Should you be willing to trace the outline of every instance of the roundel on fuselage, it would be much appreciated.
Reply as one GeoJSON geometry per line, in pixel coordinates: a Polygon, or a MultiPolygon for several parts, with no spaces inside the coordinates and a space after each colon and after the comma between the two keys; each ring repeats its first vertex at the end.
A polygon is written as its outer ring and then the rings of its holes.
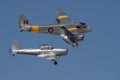
{"type": "Polygon", "coordinates": [[[53,27],[49,27],[48,30],[49,33],[53,33],[54,31],[53,27]]]}

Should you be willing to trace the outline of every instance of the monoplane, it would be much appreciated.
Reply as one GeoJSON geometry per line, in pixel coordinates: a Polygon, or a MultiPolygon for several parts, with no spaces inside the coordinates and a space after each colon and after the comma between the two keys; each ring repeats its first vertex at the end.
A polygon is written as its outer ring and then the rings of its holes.
{"type": "Polygon", "coordinates": [[[39,26],[37,25],[32,25],[34,26],[30,25],[30,24],[29,20],[22,14],[22,16],[21,14],[18,21],[19,25],[19,26],[21,30],[21,32],[26,31],[32,32],[43,33],[47,34],[58,35],[62,37],[64,41],[73,46],[74,47],[78,46],[78,42],[83,40],[84,38],[84,34],[91,31],[91,29],[86,23],[80,22],[76,22],[72,20],[67,16],[69,15],[67,15],[59,8],[58,7],[56,11],[57,13],[57,17],[54,24],[44,25],[39,26]]]}
{"type": "Polygon", "coordinates": [[[10,53],[12,53],[14,57],[15,54],[21,54],[32,55],[47,59],[47,60],[51,60],[54,61],[54,64],[57,65],[57,58],[55,57],[59,56],[62,56],[67,55],[68,50],[67,49],[57,48],[52,48],[54,47],[47,45],[49,44],[44,44],[39,47],[40,48],[30,49],[25,49],[21,48],[18,42],[16,41],[14,41],[10,50],[10,53]]]}

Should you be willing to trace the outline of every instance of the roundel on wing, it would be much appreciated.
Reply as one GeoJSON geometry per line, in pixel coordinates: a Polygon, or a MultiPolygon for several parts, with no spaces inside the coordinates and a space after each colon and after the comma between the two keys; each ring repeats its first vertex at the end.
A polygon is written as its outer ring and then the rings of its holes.
{"type": "Polygon", "coordinates": [[[49,27],[48,30],[49,33],[53,33],[54,31],[53,27],[49,27]]]}

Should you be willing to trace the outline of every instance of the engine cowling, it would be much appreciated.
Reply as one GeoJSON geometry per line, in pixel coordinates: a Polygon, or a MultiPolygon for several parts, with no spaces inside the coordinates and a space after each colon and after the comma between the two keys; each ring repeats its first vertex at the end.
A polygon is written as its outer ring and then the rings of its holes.
{"type": "Polygon", "coordinates": [[[84,40],[84,35],[78,35],[77,37],[78,41],[84,40]]]}
{"type": "Polygon", "coordinates": [[[65,35],[63,38],[63,40],[69,44],[69,40],[68,36],[65,35]]]}

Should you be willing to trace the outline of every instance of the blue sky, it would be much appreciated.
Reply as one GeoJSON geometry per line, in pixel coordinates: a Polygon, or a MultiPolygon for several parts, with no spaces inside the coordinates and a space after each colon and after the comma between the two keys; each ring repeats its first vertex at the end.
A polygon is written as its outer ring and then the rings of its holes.
{"type": "Polygon", "coordinates": [[[120,1],[118,0],[86,0],[64,1],[58,0],[60,1],[52,0],[28,0],[12,1],[4,0],[0,2],[0,37],[1,35],[0,44],[0,76],[0,80],[9,80],[7,79],[14,80],[39,80],[74,80],[120,80],[120,35],[119,37],[120,31],[120,1]],[[19,28],[18,25],[18,17],[21,13],[22,14],[26,15],[29,19],[31,24],[36,25],[52,24],[54,21],[56,17],[56,13],[55,11],[58,7],[62,9],[65,13],[69,15],[70,18],[76,21],[81,21],[85,22],[92,27],[92,32],[86,34],[85,37],[84,41],[80,42],[78,48],[74,48],[64,42],[61,37],[35,33],[31,33],[25,32],[21,33],[19,28]],[[40,44],[47,43],[55,47],[65,48],[69,48],[69,52],[67,56],[62,57],[58,58],[58,64],[57,66],[53,65],[53,61],[48,61],[34,56],[18,55],[14,56],[16,57],[11,56],[11,55],[8,51],[11,46],[11,45],[14,40],[18,40],[23,48],[35,48],[39,46],[40,44]]]}

